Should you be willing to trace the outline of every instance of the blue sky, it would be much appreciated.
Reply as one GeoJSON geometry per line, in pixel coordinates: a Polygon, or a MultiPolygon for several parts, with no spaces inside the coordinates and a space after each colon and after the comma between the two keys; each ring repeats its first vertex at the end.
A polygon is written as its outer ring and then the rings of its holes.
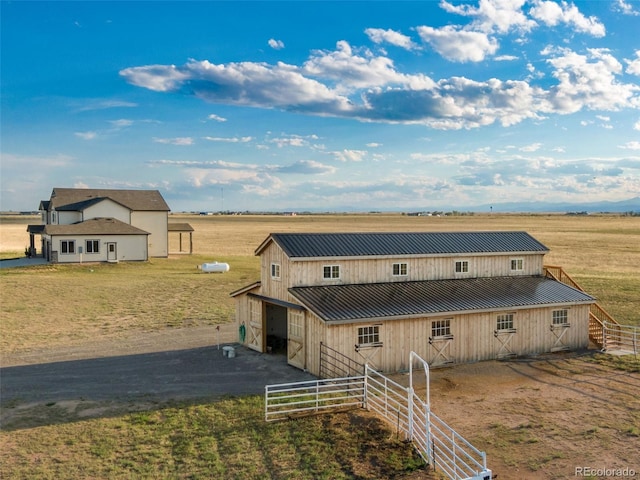
{"type": "Polygon", "coordinates": [[[639,1],[445,0],[440,1],[142,2],[1,2],[1,146],[0,210],[32,210],[57,187],[159,189],[173,211],[230,210],[432,210],[525,201],[566,202],[621,201],[640,195],[640,5],[639,1]]]}

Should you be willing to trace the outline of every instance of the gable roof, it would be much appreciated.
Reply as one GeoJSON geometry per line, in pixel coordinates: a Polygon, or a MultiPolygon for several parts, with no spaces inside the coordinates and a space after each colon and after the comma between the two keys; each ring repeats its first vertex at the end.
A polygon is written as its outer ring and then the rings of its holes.
{"type": "MultiPolygon", "coordinates": [[[[56,209],[57,210],[81,210],[98,201],[108,198],[134,211],[170,211],[169,207],[158,190],[130,190],[108,189],[85,189],[63,188],[54,188],[51,195],[51,199],[46,206],[48,210],[56,209]]],[[[42,205],[46,204],[43,200],[42,205]]]]}
{"type": "Polygon", "coordinates": [[[294,297],[321,319],[327,322],[346,323],[354,321],[427,316],[471,312],[516,309],[549,305],[588,304],[595,302],[595,298],[560,282],[540,276],[530,277],[506,277],[384,283],[302,287],[293,287],[288,290],[294,297]]]}
{"type": "Polygon", "coordinates": [[[101,217],[66,225],[55,225],[53,224],[45,225],[43,233],[49,235],[142,235],[148,235],[150,233],[116,219],[112,218],[101,217]]]}
{"type": "Polygon", "coordinates": [[[289,258],[347,257],[368,256],[438,255],[443,254],[510,253],[521,253],[528,252],[547,253],[549,249],[526,232],[510,231],[487,231],[483,232],[415,232],[393,233],[386,232],[364,233],[272,233],[255,252],[257,256],[272,241],[276,242],[289,258]]]}

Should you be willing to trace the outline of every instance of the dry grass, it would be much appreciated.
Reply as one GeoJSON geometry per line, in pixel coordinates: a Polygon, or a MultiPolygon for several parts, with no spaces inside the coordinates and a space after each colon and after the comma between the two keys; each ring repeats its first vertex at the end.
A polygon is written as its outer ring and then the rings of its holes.
{"type": "MultiPolygon", "coordinates": [[[[141,331],[230,322],[233,317],[233,303],[228,293],[259,278],[259,264],[253,252],[271,231],[402,231],[525,230],[551,248],[545,263],[563,266],[588,292],[597,296],[604,307],[623,323],[640,324],[640,218],[610,216],[520,216],[410,217],[400,215],[280,216],[209,217],[172,215],[170,221],[189,222],[194,228],[194,256],[178,255],[143,263],[108,265],[55,266],[0,270],[2,300],[0,348],[3,354],[76,344],[100,337],[121,338],[141,331]],[[224,275],[202,274],[194,266],[212,260],[229,262],[232,270],[224,275]]],[[[260,397],[248,397],[201,405],[179,405],[117,416],[69,423],[58,404],[33,407],[49,418],[45,426],[0,433],[0,477],[5,478],[383,478],[433,478],[424,471],[411,473],[419,464],[410,446],[396,442],[392,433],[373,418],[353,414],[319,417],[279,424],[264,424],[260,397]]],[[[628,382],[637,381],[638,361],[594,357],[595,367],[579,361],[555,362],[546,367],[531,383],[504,384],[506,376],[490,371],[483,377],[478,370],[495,364],[472,365],[443,371],[434,379],[434,400],[439,413],[480,448],[489,450],[489,464],[499,467],[500,478],[565,479],[590,451],[591,466],[608,466],[623,462],[636,466],[639,412],[636,398],[629,402],[628,382]],[[613,415],[610,407],[618,405],[619,411],[613,415]]],[[[25,224],[38,222],[38,218],[0,217],[0,256],[21,256],[28,241],[25,224]]],[[[530,372],[523,370],[518,379],[531,378],[530,372]]],[[[177,236],[173,236],[171,250],[177,250],[177,236]]]]}

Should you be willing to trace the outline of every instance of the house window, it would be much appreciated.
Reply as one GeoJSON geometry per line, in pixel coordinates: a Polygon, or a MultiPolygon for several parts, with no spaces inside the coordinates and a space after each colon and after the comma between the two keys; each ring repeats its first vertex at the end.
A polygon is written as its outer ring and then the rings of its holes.
{"type": "Polygon", "coordinates": [[[357,345],[358,347],[369,346],[381,346],[382,344],[380,341],[380,330],[379,332],[380,325],[371,325],[373,326],[358,327],[358,334],[357,345]]]}
{"type": "Polygon", "coordinates": [[[408,269],[407,263],[394,263],[393,266],[393,276],[407,276],[407,267],[408,269]]]}
{"type": "Polygon", "coordinates": [[[86,248],[85,246],[86,253],[99,253],[99,240],[86,240],[86,248]]]}
{"type": "Polygon", "coordinates": [[[524,269],[523,264],[524,263],[523,259],[519,258],[517,259],[511,259],[511,271],[521,271],[524,269]]]}
{"type": "Polygon", "coordinates": [[[61,243],[61,253],[64,254],[74,254],[75,252],[75,240],[62,240],[61,243]]]}
{"type": "Polygon", "coordinates": [[[497,316],[497,323],[496,328],[498,331],[505,330],[514,330],[513,323],[513,313],[508,314],[501,314],[497,316]]]}
{"type": "Polygon", "coordinates": [[[465,260],[460,260],[455,262],[455,272],[458,273],[468,273],[469,271],[469,262],[465,260]]]}
{"type": "Polygon", "coordinates": [[[552,325],[555,326],[568,326],[568,310],[564,309],[562,310],[554,310],[552,313],[552,325]]]}
{"type": "Polygon", "coordinates": [[[326,279],[339,279],[340,277],[340,267],[337,265],[328,265],[323,267],[323,278],[326,279]]]}
{"type": "Polygon", "coordinates": [[[431,328],[432,338],[443,337],[451,337],[451,329],[450,325],[451,319],[444,319],[442,320],[436,320],[432,321],[432,324],[431,328]]]}
{"type": "Polygon", "coordinates": [[[280,279],[280,264],[274,263],[272,263],[271,266],[271,278],[276,279],[280,279]]]}

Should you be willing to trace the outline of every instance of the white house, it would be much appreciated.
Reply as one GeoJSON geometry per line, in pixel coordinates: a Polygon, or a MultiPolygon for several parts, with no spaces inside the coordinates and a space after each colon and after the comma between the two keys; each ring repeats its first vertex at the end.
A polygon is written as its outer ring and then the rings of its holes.
{"type": "Polygon", "coordinates": [[[153,257],[168,257],[168,214],[170,209],[158,190],[81,189],[65,188],[53,188],[50,200],[41,201],[39,209],[42,217],[42,225],[29,225],[27,230],[31,236],[31,252],[35,251],[34,235],[39,234],[41,238],[41,252],[46,259],[54,263],[73,263],[85,261],[110,262],[127,261],[143,261],[153,257]]]}

